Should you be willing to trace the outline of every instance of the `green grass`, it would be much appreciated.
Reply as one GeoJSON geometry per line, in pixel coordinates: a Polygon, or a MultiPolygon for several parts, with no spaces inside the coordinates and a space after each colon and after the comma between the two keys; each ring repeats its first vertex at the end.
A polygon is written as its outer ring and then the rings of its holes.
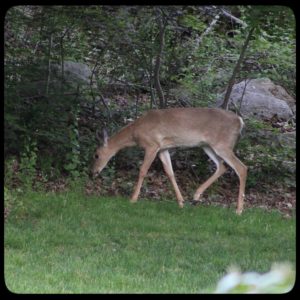
{"type": "Polygon", "coordinates": [[[289,261],[295,264],[295,217],[286,220],[278,212],[268,212],[258,209],[247,209],[241,216],[237,216],[232,209],[205,206],[178,208],[176,202],[164,201],[160,202],[142,201],[132,205],[127,199],[112,198],[88,197],[76,192],[66,192],[58,194],[45,194],[32,192],[17,197],[24,205],[16,212],[12,212],[5,226],[5,281],[8,289],[16,293],[196,293],[215,288],[217,282],[226,272],[229,266],[236,265],[243,271],[268,272],[273,262],[289,261]]]}

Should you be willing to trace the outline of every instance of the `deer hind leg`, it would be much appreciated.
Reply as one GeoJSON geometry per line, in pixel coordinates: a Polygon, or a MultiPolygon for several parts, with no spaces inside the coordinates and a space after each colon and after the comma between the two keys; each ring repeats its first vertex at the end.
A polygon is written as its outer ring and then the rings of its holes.
{"type": "Polygon", "coordinates": [[[193,198],[195,202],[196,201],[199,201],[200,197],[206,189],[222,175],[223,175],[226,170],[227,169],[222,160],[221,158],[216,155],[212,149],[208,147],[203,147],[203,149],[210,158],[212,160],[213,160],[217,167],[215,173],[202,184],[200,186],[196,191],[193,198]]]}
{"type": "Polygon", "coordinates": [[[239,190],[236,213],[241,214],[243,210],[244,201],[245,195],[245,187],[247,175],[247,168],[235,155],[232,150],[233,149],[215,149],[216,152],[235,172],[238,175],[240,183],[239,190]]]}
{"type": "Polygon", "coordinates": [[[152,163],[155,158],[158,151],[158,148],[149,148],[151,149],[146,149],[145,153],[144,160],[140,168],[139,177],[134,190],[133,194],[132,194],[130,202],[136,202],[138,199],[143,181],[148,172],[149,169],[152,163]]]}
{"type": "Polygon", "coordinates": [[[172,165],[171,159],[168,150],[164,150],[160,152],[159,153],[159,157],[162,162],[164,169],[164,170],[173,186],[173,187],[175,191],[178,204],[182,209],[184,201],[184,200],[177,184],[173,170],[172,165]]]}

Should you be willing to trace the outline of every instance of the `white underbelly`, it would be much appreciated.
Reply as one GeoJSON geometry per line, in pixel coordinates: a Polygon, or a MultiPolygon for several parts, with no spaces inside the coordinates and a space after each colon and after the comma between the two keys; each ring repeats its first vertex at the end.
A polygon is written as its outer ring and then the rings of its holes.
{"type": "Polygon", "coordinates": [[[162,149],[168,149],[178,147],[185,148],[196,147],[200,147],[206,145],[205,141],[197,140],[187,140],[189,139],[173,141],[169,140],[166,139],[161,142],[160,147],[162,149]]]}

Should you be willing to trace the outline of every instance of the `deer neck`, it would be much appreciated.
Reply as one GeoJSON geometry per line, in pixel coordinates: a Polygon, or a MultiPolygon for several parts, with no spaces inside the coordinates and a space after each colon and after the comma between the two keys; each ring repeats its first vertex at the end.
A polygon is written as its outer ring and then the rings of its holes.
{"type": "Polygon", "coordinates": [[[136,144],[133,139],[131,126],[130,125],[122,129],[117,133],[110,138],[108,142],[108,144],[110,148],[113,153],[117,153],[120,150],[126,147],[128,147],[136,145],[136,144]]]}

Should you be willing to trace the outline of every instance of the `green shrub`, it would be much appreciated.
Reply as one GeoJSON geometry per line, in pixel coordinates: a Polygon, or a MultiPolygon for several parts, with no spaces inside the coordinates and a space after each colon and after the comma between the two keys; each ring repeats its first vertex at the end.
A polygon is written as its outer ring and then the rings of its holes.
{"type": "Polygon", "coordinates": [[[20,164],[20,168],[19,177],[25,188],[31,188],[35,178],[36,173],[37,153],[38,152],[37,145],[36,141],[32,140],[30,136],[28,136],[24,145],[24,150],[21,154],[20,164]]]}
{"type": "Polygon", "coordinates": [[[246,132],[239,142],[236,149],[238,156],[249,168],[247,183],[247,187],[255,187],[259,182],[261,187],[263,183],[274,184],[274,176],[282,182],[282,183],[287,184],[292,187],[295,186],[295,174],[293,174],[287,165],[286,161],[293,162],[295,161],[296,154],[296,150],[286,145],[281,145],[277,136],[279,133],[277,128],[273,128],[271,125],[264,122],[252,119],[245,120],[246,126],[246,132]]]}
{"type": "Polygon", "coordinates": [[[7,187],[4,186],[4,216],[6,220],[10,212],[15,201],[15,197],[13,197],[13,196],[7,187]]]}

